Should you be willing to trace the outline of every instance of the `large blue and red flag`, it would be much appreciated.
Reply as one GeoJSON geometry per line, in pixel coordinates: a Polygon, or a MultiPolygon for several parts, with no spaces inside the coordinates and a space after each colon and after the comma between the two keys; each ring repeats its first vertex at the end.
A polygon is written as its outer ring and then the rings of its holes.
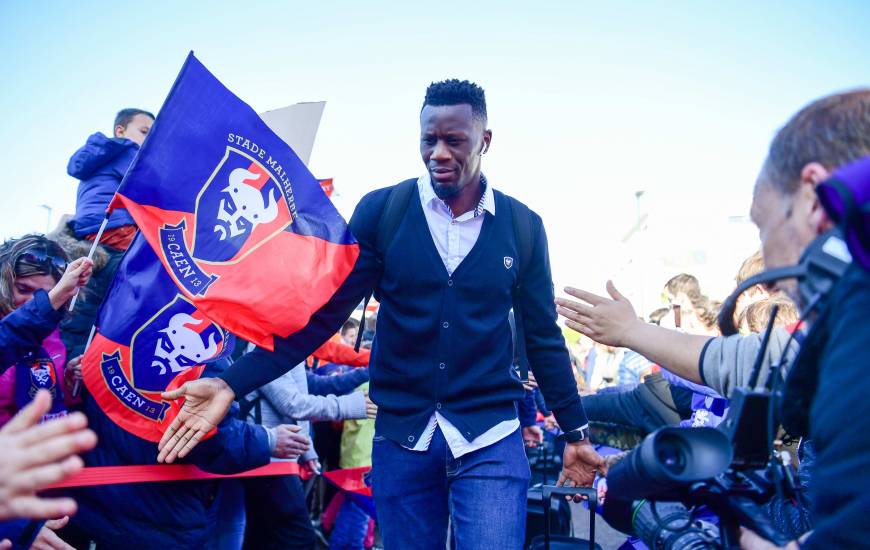
{"type": "Polygon", "coordinates": [[[289,146],[262,121],[256,112],[222,85],[191,53],[188,57],[147,138],[120,187],[112,206],[127,209],[188,302],[203,312],[211,320],[235,334],[262,347],[273,349],[273,334],[284,337],[306,326],[312,314],[327,302],[352,270],[360,250],[344,221],[313,176],[289,146]]]}
{"type": "Polygon", "coordinates": [[[119,426],[144,439],[157,442],[178,412],[181,403],[163,401],[159,394],[200,376],[206,363],[222,358],[232,352],[234,339],[232,335],[208,319],[180,292],[147,242],[139,235],[128,250],[120,264],[98,315],[96,333],[83,358],[82,369],[84,383],[103,411],[119,426]]]}

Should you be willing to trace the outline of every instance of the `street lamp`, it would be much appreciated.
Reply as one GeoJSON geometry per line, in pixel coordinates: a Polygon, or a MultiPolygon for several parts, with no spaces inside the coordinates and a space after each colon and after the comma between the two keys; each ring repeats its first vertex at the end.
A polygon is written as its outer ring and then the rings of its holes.
{"type": "Polygon", "coordinates": [[[638,228],[640,226],[641,214],[641,197],[645,194],[646,190],[639,190],[634,193],[636,198],[636,220],[638,224],[638,228]]]}

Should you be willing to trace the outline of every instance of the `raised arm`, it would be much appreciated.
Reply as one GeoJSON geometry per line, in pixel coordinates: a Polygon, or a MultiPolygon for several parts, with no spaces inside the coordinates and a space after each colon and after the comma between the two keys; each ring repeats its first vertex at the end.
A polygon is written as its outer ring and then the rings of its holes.
{"type": "MultiPolygon", "coordinates": [[[[276,380],[264,386],[258,390],[262,397],[266,399],[273,408],[283,416],[301,420],[331,420],[360,419],[366,417],[366,409],[365,396],[362,392],[354,392],[344,396],[328,395],[311,395],[300,390],[294,377],[296,371],[292,371],[283,375],[276,380]]],[[[301,365],[294,369],[305,369],[301,365]]]]}
{"type": "Polygon", "coordinates": [[[38,348],[43,340],[56,328],[63,316],[63,306],[70,300],[77,290],[87,283],[92,273],[93,263],[85,258],[79,258],[68,265],[60,280],[50,291],[38,290],[34,293],[33,298],[0,320],[0,372],[16,362],[24,352],[30,351],[38,348]]]}
{"type": "Polygon", "coordinates": [[[314,314],[304,328],[286,338],[275,338],[275,348],[272,352],[259,348],[244,356],[218,378],[204,378],[186,383],[175,391],[162,393],[165,400],[185,399],[182,409],[167,429],[159,444],[158,462],[172,462],[177,457],[184,457],[198,444],[199,440],[223,419],[236,396],[242,396],[274,380],[302,361],[338,330],[356,306],[374,288],[380,271],[374,249],[374,232],[388,192],[381,190],[365,196],[357,207],[349,225],[360,245],[360,254],[352,271],[330,301],[314,314]]]}
{"type": "Polygon", "coordinates": [[[325,376],[319,375],[306,371],[309,394],[316,395],[344,395],[351,392],[364,383],[369,382],[369,371],[367,367],[355,368],[346,373],[329,376],[325,376]]]}
{"type": "Polygon", "coordinates": [[[569,286],[564,292],[582,301],[556,298],[557,312],[566,318],[566,325],[600,343],[606,345],[629,348],[682,378],[698,383],[704,383],[699,368],[702,352],[710,337],[687,334],[646,323],[638,318],[632,305],[627,298],[617,291],[612,282],[607,281],[607,290],[611,299],[569,286]]]}

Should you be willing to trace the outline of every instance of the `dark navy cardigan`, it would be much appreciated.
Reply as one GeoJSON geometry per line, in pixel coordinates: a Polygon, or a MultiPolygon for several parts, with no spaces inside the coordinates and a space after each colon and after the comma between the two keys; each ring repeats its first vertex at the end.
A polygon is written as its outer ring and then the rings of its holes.
{"type": "MultiPolygon", "coordinates": [[[[420,200],[414,197],[385,254],[382,277],[374,247],[378,223],[391,188],[370,192],[358,204],[349,225],[360,244],[360,256],[352,272],[331,301],[318,311],[303,329],[284,339],[276,338],[274,352],[258,349],[242,358],[221,376],[239,396],[276,378],[302,360],[335,333],[366,294],[377,286],[380,305],[370,367],[372,399],[379,407],[376,425],[377,432],[403,445],[415,444],[432,414],[436,409],[471,441],[501,421],[517,417],[515,402],[524,398],[522,386],[512,367],[512,343],[508,317],[519,267],[509,198],[495,190],[496,217],[487,212],[476,244],[452,275],[448,275],[430,234],[420,200]]],[[[546,236],[539,215],[532,214],[532,256],[521,260],[528,263],[518,297],[523,313],[528,359],[546,399],[563,430],[568,431],[585,426],[587,422],[577,390],[564,340],[557,324],[546,236]]]]}

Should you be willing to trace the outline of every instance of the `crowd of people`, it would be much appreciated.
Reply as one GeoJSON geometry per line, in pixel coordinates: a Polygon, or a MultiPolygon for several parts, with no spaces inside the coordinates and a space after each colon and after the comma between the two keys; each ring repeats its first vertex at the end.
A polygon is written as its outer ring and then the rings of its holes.
{"type": "MultiPolygon", "coordinates": [[[[555,449],[561,460],[560,486],[598,486],[604,499],[607,472],[647,435],[665,426],[716,427],[727,418],[732,391],[746,386],[761,349],[759,385],[790,367],[801,376],[788,376],[787,395],[800,405],[779,437],[798,469],[798,497],[764,502],[771,521],[791,542],[788,548],[854,548],[870,546],[863,515],[868,508],[870,430],[863,367],[868,367],[870,266],[858,262],[810,304],[794,279],[752,286],[737,299],[733,320],[739,334],[721,334],[719,317],[725,296],[709,297],[697,277],[681,272],[663,283],[661,306],[642,317],[610,281],[605,296],[567,287],[567,298],[554,297],[543,220],[520,202],[499,192],[480,170],[491,141],[483,89],[469,81],[447,80],[428,87],[420,117],[424,175],[364,196],[349,224],[362,250],[352,274],[308,324],[267,351],[238,340],[231,356],[207,364],[201,377],[163,395],[184,403],[159,444],[139,438],[112,422],[83,384],[82,361],[101,304],[124,253],[138,235],[136,223],[123,208],[113,211],[101,233],[105,210],[156,119],[148,110],[124,109],[117,114],[111,137],[97,132],[69,159],[68,174],[79,181],[76,211],[48,235],[30,234],[4,242],[0,255],[0,548],[333,548],[526,548],[527,490],[538,481],[530,472],[529,457],[539,448],[555,449]],[[215,474],[238,474],[275,462],[298,462],[301,474],[51,488],[85,467],[149,465],[180,461],[215,474]],[[321,474],[358,469],[374,500],[369,503],[321,474]],[[380,307],[358,307],[374,293],[380,307]]],[[[833,228],[845,232],[850,250],[866,245],[867,194],[840,201],[851,205],[841,217],[816,194],[820,185],[836,179],[839,170],[870,156],[870,90],[860,90],[820,98],[796,114],[775,136],[753,193],[752,218],[760,232],[760,250],[738,267],[735,288],[767,269],[796,265],[813,241],[833,228]]],[[[740,542],[743,548],[774,548],[774,544],[745,529],[740,542]]]]}

